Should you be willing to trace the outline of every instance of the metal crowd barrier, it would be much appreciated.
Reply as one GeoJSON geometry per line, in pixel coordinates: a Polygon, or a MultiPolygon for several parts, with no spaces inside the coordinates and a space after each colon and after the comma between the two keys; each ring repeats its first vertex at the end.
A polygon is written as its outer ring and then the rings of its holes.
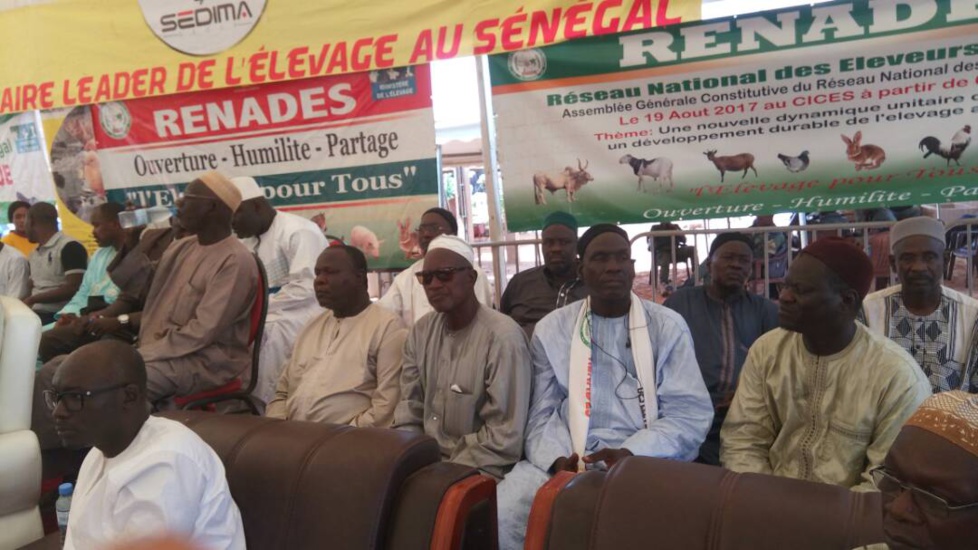
{"type": "MultiPolygon", "coordinates": [[[[799,250],[811,242],[831,234],[850,237],[861,243],[864,250],[870,254],[870,239],[874,230],[887,229],[896,222],[861,222],[857,223],[821,224],[766,227],[703,229],[681,231],[650,231],[634,236],[631,240],[634,249],[639,243],[644,244],[655,237],[670,237],[671,259],[679,258],[676,238],[681,235],[692,241],[691,245],[696,251],[691,277],[696,285],[702,284],[703,280],[699,271],[699,263],[706,259],[706,253],[711,238],[723,233],[739,232],[751,235],[762,234],[762,250],[766,251],[772,234],[782,233],[786,235],[787,254],[785,271],[790,268],[791,262],[799,250]],[[797,246],[792,245],[797,236],[797,246]]],[[[474,243],[478,265],[491,274],[494,262],[505,261],[506,269],[500,270],[509,279],[511,267],[516,274],[521,270],[520,258],[529,255],[533,258],[533,267],[542,265],[541,239],[523,239],[519,240],[474,243]]],[[[957,258],[965,257],[967,269],[967,292],[970,297],[975,295],[975,263],[978,250],[978,218],[967,218],[946,225],[946,231],[953,236],[953,242],[948,242],[945,251],[945,271],[949,272],[957,258]],[[965,229],[951,232],[960,226],[965,229]]],[[[752,280],[754,292],[762,293],[767,292],[772,282],[780,282],[778,278],[771,279],[771,254],[763,254],[761,258],[755,258],[762,275],[752,280]]],[[[651,264],[650,268],[653,291],[658,292],[658,264],[654,247],[650,247],[651,264]]],[[[494,278],[494,297],[498,303],[507,281],[494,278]]],[[[678,279],[679,262],[672,260],[670,267],[672,280],[678,279]]],[[[890,283],[895,282],[895,274],[890,271],[890,283]]]]}

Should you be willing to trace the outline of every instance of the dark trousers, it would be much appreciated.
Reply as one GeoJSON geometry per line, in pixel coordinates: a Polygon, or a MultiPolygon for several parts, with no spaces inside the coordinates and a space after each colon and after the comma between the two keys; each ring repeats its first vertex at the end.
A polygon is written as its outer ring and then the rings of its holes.
{"type": "Polygon", "coordinates": [[[35,310],[34,309],[34,313],[40,318],[42,326],[55,322],[55,313],[51,312],[43,312],[35,310]]]}
{"type": "Polygon", "coordinates": [[[80,347],[101,339],[107,339],[120,340],[130,344],[134,341],[133,334],[127,330],[123,330],[100,337],[93,336],[88,332],[80,329],[77,325],[71,324],[62,326],[56,326],[42,334],[39,349],[38,357],[44,364],[60,355],[68,354],[80,347]]]}

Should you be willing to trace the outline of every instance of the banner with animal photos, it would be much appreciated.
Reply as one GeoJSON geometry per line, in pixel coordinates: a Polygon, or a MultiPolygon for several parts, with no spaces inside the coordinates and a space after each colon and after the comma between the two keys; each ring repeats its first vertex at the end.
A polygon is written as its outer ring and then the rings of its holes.
{"type": "Polygon", "coordinates": [[[10,203],[18,200],[31,203],[53,201],[51,179],[44,147],[44,140],[39,113],[33,111],[16,115],[0,115],[0,224],[0,228],[5,229],[5,225],[13,221],[7,219],[7,210],[10,203]]]}
{"type": "Polygon", "coordinates": [[[511,231],[538,229],[549,212],[562,209],[576,215],[582,224],[716,218],[793,211],[811,212],[974,200],[978,195],[978,147],[970,147],[973,125],[978,122],[978,5],[969,0],[857,0],[818,4],[624,34],[581,39],[572,43],[491,56],[490,69],[507,224],[511,231]]]}
{"type": "Polygon", "coordinates": [[[94,105],[91,118],[96,142],[101,199],[141,206],[173,205],[187,183],[207,171],[216,169],[229,176],[254,176],[273,207],[312,219],[330,237],[362,249],[371,269],[403,268],[420,257],[415,229],[424,210],[438,205],[438,176],[429,65],[411,67],[238,88],[94,105]]]}

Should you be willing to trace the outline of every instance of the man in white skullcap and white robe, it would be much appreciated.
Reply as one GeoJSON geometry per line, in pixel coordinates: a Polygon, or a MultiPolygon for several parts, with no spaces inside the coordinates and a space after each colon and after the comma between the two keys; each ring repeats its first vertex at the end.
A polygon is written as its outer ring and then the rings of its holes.
{"type": "Polygon", "coordinates": [[[267,404],[274,398],[276,386],[283,367],[288,361],[300,330],[314,317],[323,311],[317,301],[313,286],[316,260],[329,243],[317,225],[308,219],[286,212],[277,211],[268,201],[254,178],[237,176],[231,180],[241,193],[242,200],[233,217],[232,227],[245,246],[257,254],[265,267],[269,292],[268,309],[260,353],[258,381],[253,394],[267,404]]]}
{"type": "Polygon", "coordinates": [[[872,331],[890,338],[913,356],[928,378],[934,393],[955,390],[978,393],[978,356],[974,347],[978,340],[978,301],[943,285],[945,228],[939,219],[922,216],[903,220],[895,224],[890,231],[891,254],[890,261],[900,280],[900,284],[872,293],[865,298],[860,318],[872,331]]]}
{"type": "Polygon", "coordinates": [[[525,334],[515,321],[479,302],[475,292],[477,276],[472,248],[456,236],[442,235],[431,241],[421,269],[416,275],[434,311],[425,315],[412,327],[405,344],[401,380],[401,400],[395,410],[394,427],[429,435],[438,441],[443,459],[477,468],[499,479],[521,458],[530,395],[531,361],[525,334]]]}

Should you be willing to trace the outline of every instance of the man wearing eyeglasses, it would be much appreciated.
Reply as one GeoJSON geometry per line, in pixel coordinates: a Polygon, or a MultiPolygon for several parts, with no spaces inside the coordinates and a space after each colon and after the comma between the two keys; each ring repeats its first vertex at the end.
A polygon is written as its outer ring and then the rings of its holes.
{"type": "Polygon", "coordinates": [[[871,473],[883,499],[883,530],[891,550],[916,549],[964,550],[975,548],[978,537],[978,396],[955,390],[934,395],[926,400],[909,419],[892,445],[883,464],[871,473]]]}
{"type": "Polygon", "coordinates": [[[142,357],[133,347],[117,341],[100,341],[79,348],[65,359],[55,373],[52,388],[42,394],[54,418],[58,436],[67,448],[91,448],[82,465],[73,496],[65,547],[70,550],[100,548],[120,539],[178,532],[206,548],[245,549],[245,541],[241,516],[228,488],[222,463],[214,451],[192,431],[176,421],[149,416],[147,410],[147,374],[142,357]]]}
{"type": "Polygon", "coordinates": [[[576,254],[578,224],[573,215],[557,210],[546,217],[541,235],[544,265],[517,273],[508,283],[500,302],[500,311],[510,316],[531,336],[537,322],[550,312],[587,296],[587,288],[579,276],[576,254]]]}
{"type": "Polygon", "coordinates": [[[401,380],[401,400],[395,410],[394,427],[426,434],[436,439],[440,446],[443,459],[477,468],[500,479],[522,456],[530,388],[530,357],[525,334],[512,319],[478,302],[475,291],[477,275],[473,266],[473,249],[458,237],[443,235],[433,240],[424,259],[424,269],[415,274],[434,310],[417,322],[411,330],[405,344],[401,380]]]}
{"type": "MultiPolygon", "coordinates": [[[[129,321],[138,332],[137,348],[146,363],[148,397],[153,403],[221,387],[244,373],[250,365],[249,339],[251,310],[258,290],[258,269],[254,258],[244,245],[232,235],[231,218],[240,201],[240,193],[228,179],[218,172],[207,172],[191,182],[178,202],[177,216],[182,226],[195,235],[169,245],[159,263],[141,314],[130,317],[129,321]]],[[[49,417],[35,409],[31,424],[45,450],[58,444],[52,436],[49,417]]],[[[35,379],[35,392],[48,388],[60,358],[56,358],[42,367],[35,379]]]]}
{"type": "MultiPolygon", "coordinates": [[[[385,295],[379,300],[378,304],[398,314],[404,322],[405,326],[410,327],[425,315],[434,309],[428,301],[424,286],[418,283],[416,274],[424,268],[423,258],[397,275],[385,295]]],[[[440,235],[458,235],[458,224],[453,214],[446,209],[435,207],[425,212],[417,229],[419,244],[423,254],[426,254],[430,243],[440,235]]],[[[475,285],[476,298],[481,303],[491,307],[493,303],[492,290],[482,269],[475,265],[474,272],[477,277],[475,285]]]]}
{"type": "Polygon", "coordinates": [[[170,245],[159,264],[140,320],[138,349],[146,362],[149,375],[148,396],[154,401],[175,396],[182,396],[220,387],[246,372],[251,362],[249,339],[251,310],[258,290],[258,271],[254,256],[232,235],[231,218],[240,202],[240,193],[226,177],[217,172],[208,172],[190,183],[178,204],[177,216],[184,227],[195,235],[170,245]]]}
{"type": "Polygon", "coordinates": [[[693,461],[706,436],[713,416],[713,408],[697,364],[689,329],[679,313],[641,299],[631,291],[635,275],[628,234],[615,224],[598,224],[588,229],[577,243],[581,274],[589,290],[588,298],[550,313],[538,323],[532,338],[533,388],[526,440],[526,460],[519,462],[498,487],[500,549],[509,550],[521,549],[530,508],[538,488],[557,472],[610,468],[626,457],[634,455],[693,461]]]}

